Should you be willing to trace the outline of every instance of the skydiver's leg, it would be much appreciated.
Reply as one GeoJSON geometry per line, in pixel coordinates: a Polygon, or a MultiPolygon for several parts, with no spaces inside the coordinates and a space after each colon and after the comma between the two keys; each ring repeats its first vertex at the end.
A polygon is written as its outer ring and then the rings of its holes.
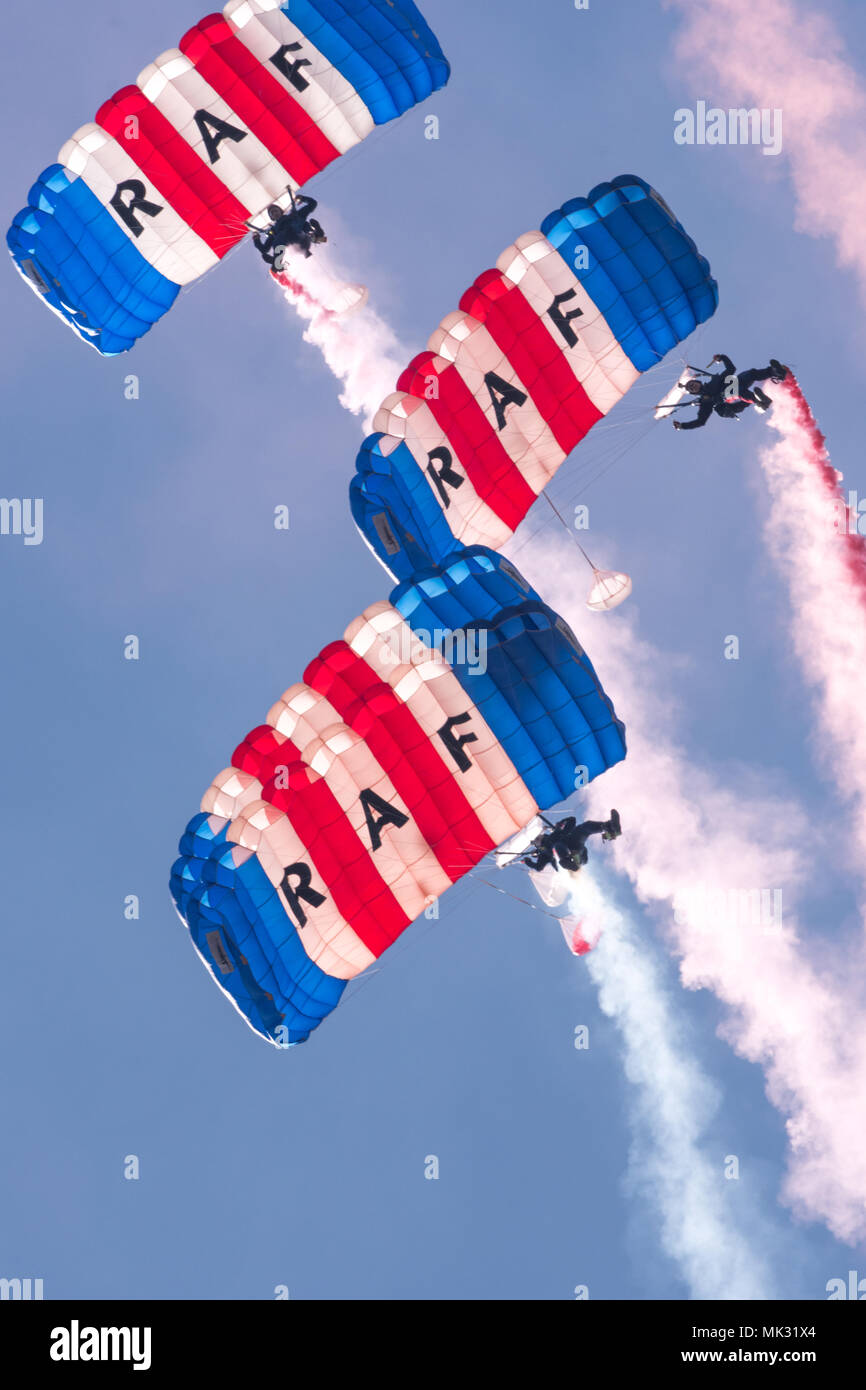
{"type": "Polygon", "coordinates": [[[745,400],[762,403],[759,398],[765,393],[759,392],[753,392],[751,388],[758,382],[762,382],[769,379],[777,379],[777,374],[770,365],[767,369],[750,369],[740,374],[738,378],[739,393],[745,400]]]}
{"type": "Polygon", "coordinates": [[[561,862],[564,862],[563,853],[576,862],[575,868],[587,862],[588,856],[586,845],[589,838],[595,834],[607,839],[616,838],[621,832],[618,814],[605,822],[585,821],[570,834],[567,841],[561,842],[555,846],[561,862]]]}
{"type": "Polygon", "coordinates": [[[576,835],[580,837],[580,842],[584,844],[591,835],[604,833],[610,826],[610,822],[584,821],[581,825],[577,827],[576,835]]]}
{"type": "Polygon", "coordinates": [[[558,853],[559,864],[565,871],[574,873],[578,872],[585,860],[581,861],[580,857],[564,847],[558,853]]]}
{"type": "Polygon", "coordinates": [[[258,238],[254,238],[254,242],[265,264],[272,268],[281,269],[281,265],[277,265],[278,255],[281,252],[282,248],[273,249],[267,240],[262,241],[258,238]]]}
{"type": "Polygon", "coordinates": [[[562,868],[570,872],[577,872],[589,861],[589,855],[584,840],[580,838],[570,837],[568,842],[559,842],[556,847],[558,860],[562,868]]]}

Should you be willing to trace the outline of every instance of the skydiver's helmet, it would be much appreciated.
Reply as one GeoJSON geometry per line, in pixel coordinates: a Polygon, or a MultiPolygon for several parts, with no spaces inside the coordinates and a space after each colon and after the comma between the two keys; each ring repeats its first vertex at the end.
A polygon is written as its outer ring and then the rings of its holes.
{"type": "Polygon", "coordinates": [[[685,389],[688,393],[695,395],[699,395],[703,388],[703,386],[700,380],[693,378],[684,383],[685,389]]]}
{"type": "Polygon", "coordinates": [[[276,223],[283,215],[283,209],[277,204],[272,204],[267,209],[267,215],[272,223],[276,223]]]}

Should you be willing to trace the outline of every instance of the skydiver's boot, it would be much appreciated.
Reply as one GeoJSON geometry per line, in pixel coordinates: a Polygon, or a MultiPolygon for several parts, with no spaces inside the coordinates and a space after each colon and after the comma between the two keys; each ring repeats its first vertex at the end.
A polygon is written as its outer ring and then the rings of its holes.
{"type": "Polygon", "coordinates": [[[763,412],[769,409],[772,404],[771,398],[764,393],[759,387],[752,387],[752,394],[754,398],[754,403],[756,408],[763,412]]]}
{"type": "Polygon", "coordinates": [[[776,359],[770,358],[770,365],[773,370],[773,381],[783,382],[789,373],[789,369],[783,364],[776,359]]]}
{"type": "Polygon", "coordinates": [[[608,824],[609,828],[602,833],[602,839],[608,841],[618,838],[622,834],[621,822],[619,812],[612,808],[608,824]]]}

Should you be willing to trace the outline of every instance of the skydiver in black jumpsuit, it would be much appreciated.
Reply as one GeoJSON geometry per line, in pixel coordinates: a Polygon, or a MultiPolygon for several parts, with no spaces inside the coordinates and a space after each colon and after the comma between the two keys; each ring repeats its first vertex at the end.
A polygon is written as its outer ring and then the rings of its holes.
{"type": "Polygon", "coordinates": [[[698,371],[708,379],[703,382],[696,377],[686,382],[686,390],[696,398],[697,416],[689,421],[673,421],[676,430],[690,430],[703,427],[714,412],[722,418],[736,418],[753,404],[767,408],[772,400],[755,384],[769,379],[778,382],[784,381],[788,369],[774,358],[766,369],[750,369],[738,375],[731,359],[726,354],[717,354],[712,361],[722,363],[722,372],[710,374],[694,368],[689,370],[698,371]],[[737,395],[730,395],[728,391],[736,391],[737,395]]]}
{"type": "Polygon", "coordinates": [[[530,853],[523,856],[520,861],[535,871],[539,871],[558,862],[561,867],[571,872],[576,872],[588,862],[586,842],[591,835],[600,834],[604,840],[613,840],[621,834],[620,815],[613,809],[607,822],[588,821],[578,824],[574,816],[565,817],[533,841],[530,853]]]}
{"type": "Polygon", "coordinates": [[[296,196],[290,188],[292,209],[284,212],[276,203],[267,209],[272,224],[264,233],[254,230],[253,242],[266,264],[279,272],[282,268],[282,256],[286,249],[294,247],[302,251],[307,259],[312,255],[312,246],[327,242],[327,238],[319,222],[309,216],[318,206],[317,200],[305,195],[296,196]]]}

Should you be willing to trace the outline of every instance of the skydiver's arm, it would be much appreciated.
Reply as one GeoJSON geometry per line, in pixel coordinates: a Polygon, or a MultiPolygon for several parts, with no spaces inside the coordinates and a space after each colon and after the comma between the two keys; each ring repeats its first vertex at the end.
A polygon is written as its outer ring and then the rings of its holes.
{"type": "Polygon", "coordinates": [[[736,375],[736,368],[732,360],[725,354],[717,354],[715,360],[721,363],[725,373],[730,376],[736,375]]]}
{"type": "Polygon", "coordinates": [[[293,197],[293,204],[295,209],[303,218],[308,219],[318,206],[317,200],[307,195],[301,195],[296,201],[293,197]]]}
{"type": "Polygon", "coordinates": [[[707,422],[712,414],[712,405],[701,400],[696,417],[691,420],[683,422],[677,422],[680,430],[691,430],[703,427],[707,422]]]}
{"type": "Polygon", "coordinates": [[[535,871],[539,871],[541,867],[540,858],[540,852],[535,852],[537,853],[525,855],[521,862],[525,864],[533,870],[535,871]]]}

